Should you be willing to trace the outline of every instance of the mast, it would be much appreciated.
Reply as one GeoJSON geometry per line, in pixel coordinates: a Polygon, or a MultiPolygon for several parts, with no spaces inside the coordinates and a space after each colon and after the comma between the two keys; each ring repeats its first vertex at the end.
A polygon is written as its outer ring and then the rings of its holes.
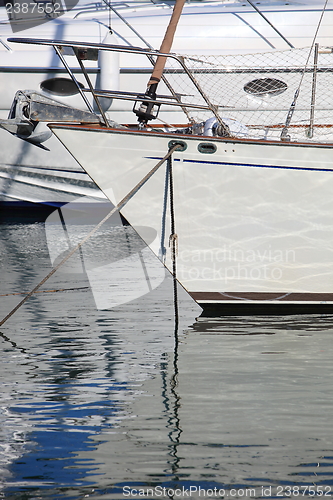
{"type": "MultiPolygon", "coordinates": [[[[157,87],[161,79],[167,59],[165,56],[158,56],[151,76],[148,83],[145,95],[148,99],[140,103],[137,109],[137,103],[135,103],[133,110],[138,117],[139,123],[144,124],[157,116],[159,107],[149,100],[156,101],[156,93],[157,87]]],[[[170,52],[181,13],[186,0],[176,0],[173,10],[164,38],[160,47],[160,52],[166,54],[170,52]]]]}

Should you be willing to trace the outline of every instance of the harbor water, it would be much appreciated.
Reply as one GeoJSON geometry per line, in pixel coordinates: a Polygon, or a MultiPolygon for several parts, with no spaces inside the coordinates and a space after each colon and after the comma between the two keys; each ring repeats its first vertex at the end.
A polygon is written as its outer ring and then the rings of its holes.
{"type": "MultiPolygon", "coordinates": [[[[104,227],[63,266],[0,327],[1,357],[0,454],[0,498],[20,500],[58,499],[193,498],[331,498],[333,494],[333,316],[245,317],[202,318],[200,309],[179,285],[178,290],[179,328],[176,333],[173,280],[162,265],[138,239],[131,228],[121,226],[119,220],[113,220],[104,227]]],[[[56,211],[44,221],[35,223],[3,222],[0,226],[0,311],[2,319],[43,279],[73,245],[93,227],[93,220],[73,214],[70,225],[56,211]]]]}

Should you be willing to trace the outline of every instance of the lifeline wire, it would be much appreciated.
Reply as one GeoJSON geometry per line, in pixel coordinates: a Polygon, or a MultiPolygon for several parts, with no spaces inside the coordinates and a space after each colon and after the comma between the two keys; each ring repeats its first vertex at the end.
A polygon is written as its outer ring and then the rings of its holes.
{"type": "Polygon", "coordinates": [[[0,327],[32,296],[64,263],[99,229],[115,212],[120,211],[123,207],[150,178],[158,169],[172,154],[179,146],[179,144],[175,144],[168,152],[150,171],[113,209],[97,224],[94,229],[89,232],[87,236],[68,253],[55,268],[52,269],[49,274],[28,293],[24,299],[5,316],[0,323],[0,327]]]}

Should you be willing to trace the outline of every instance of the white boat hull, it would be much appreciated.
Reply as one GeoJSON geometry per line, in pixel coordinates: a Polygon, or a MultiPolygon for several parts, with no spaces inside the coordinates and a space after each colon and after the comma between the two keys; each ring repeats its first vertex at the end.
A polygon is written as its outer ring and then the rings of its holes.
{"type": "Polygon", "coordinates": [[[25,202],[43,204],[62,204],[70,202],[79,197],[96,198],[105,201],[105,197],[78,164],[53,136],[46,142],[50,149],[43,149],[11,135],[7,131],[0,129],[0,141],[3,145],[0,163],[0,202],[25,202]]]}
{"type": "MultiPolygon", "coordinates": [[[[233,54],[289,49],[288,43],[250,6],[245,4],[198,3],[187,4],[179,24],[173,47],[174,52],[185,54],[233,54]]],[[[18,140],[10,141],[7,133],[0,129],[0,201],[19,200],[39,202],[70,202],[77,196],[86,195],[84,190],[77,191],[78,183],[66,174],[73,162],[66,151],[55,148],[50,139],[45,144],[50,150],[47,155],[42,150],[18,140]],[[39,172],[33,169],[37,165],[41,165],[68,179],[64,192],[55,188],[54,181],[39,190],[39,172]],[[22,189],[23,184],[16,184],[15,178],[19,178],[25,168],[29,169],[29,177],[36,185],[36,190],[27,182],[27,189],[22,189]],[[13,180],[7,193],[7,175],[13,180]]],[[[0,108],[1,118],[7,118],[16,89],[32,89],[40,92],[43,81],[66,76],[60,62],[52,49],[38,46],[33,48],[8,42],[7,38],[12,35],[10,24],[4,22],[1,29],[0,50],[1,55],[0,82],[1,89],[0,108]]],[[[261,3],[260,8],[268,20],[296,47],[310,46],[321,15],[322,4],[314,0],[303,5],[261,3]]],[[[24,32],[25,37],[73,39],[100,43],[108,32],[109,12],[81,12],[76,20],[69,14],[24,32]]],[[[127,7],[119,11],[153,48],[159,48],[172,8],[168,5],[152,5],[148,2],[146,6],[127,7]]],[[[107,88],[114,90],[118,86],[124,90],[144,92],[151,70],[151,65],[146,57],[143,62],[131,54],[120,54],[117,76],[110,72],[107,88]]],[[[145,47],[144,43],[113,13],[112,29],[120,44],[145,47]]],[[[133,121],[132,102],[114,100],[109,110],[109,117],[122,123],[133,121]]],[[[317,40],[322,46],[333,45],[333,9],[327,8],[317,40]]],[[[168,123],[184,122],[183,112],[163,106],[159,117],[168,123]]],[[[79,95],[65,97],[45,92],[49,96],[76,107],[81,103],[79,95]]],[[[93,70],[98,76],[100,69],[95,66],[93,70]]]]}
{"type": "MultiPolygon", "coordinates": [[[[333,228],[332,224],[333,202],[333,145],[260,141],[179,135],[152,132],[55,125],[51,127],[55,134],[112,202],[116,205],[135,186],[168,151],[170,140],[184,141],[187,150],[173,154],[174,209],[178,239],[177,278],[208,314],[231,313],[238,311],[271,313],[284,307],[285,312],[309,312],[313,309],[333,310],[333,228]],[[217,151],[210,154],[197,151],[203,143],[206,150],[217,151]]],[[[171,271],[172,261],[168,244],[170,217],[167,205],[166,167],[162,166],[124,207],[121,212],[171,271]],[[154,228],[157,236],[153,246],[141,230],[142,226],[154,228]]]]}

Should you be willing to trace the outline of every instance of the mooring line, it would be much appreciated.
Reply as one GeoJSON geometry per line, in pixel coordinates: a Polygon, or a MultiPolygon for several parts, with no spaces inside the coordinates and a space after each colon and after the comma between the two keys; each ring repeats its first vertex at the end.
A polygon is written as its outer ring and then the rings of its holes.
{"type": "Polygon", "coordinates": [[[60,261],[58,265],[51,270],[45,278],[35,286],[33,290],[28,293],[16,307],[15,307],[0,321],[0,327],[45,283],[81,246],[96,233],[96,232],[111,216],[122,208],[137,192],[149,179],[158,169],[172,154],[175,151],[179,148],[179,144],[176,143],[170,148],[168,152],[150,171],[131,191],[102,219],[86,236],[83,240],[79,243],[60,261]]]}
{"type": "Polygon", "coordinates": [[[177,334],[178,330],[179,318],[178,303],[177,280],[176,255],[177,257],[178,236],[176,233],[175,223],[174,200],[173,170],[172,167],[172,157],[170,156],[167,161],[169,176],[170,198],[170,207],[171,233],[169,239],[169,245],[171,249],[172,269],[173,280],[174,302],[175,324],[175,338],[176,346],[178,343],[178,336],[177,334]]]}

